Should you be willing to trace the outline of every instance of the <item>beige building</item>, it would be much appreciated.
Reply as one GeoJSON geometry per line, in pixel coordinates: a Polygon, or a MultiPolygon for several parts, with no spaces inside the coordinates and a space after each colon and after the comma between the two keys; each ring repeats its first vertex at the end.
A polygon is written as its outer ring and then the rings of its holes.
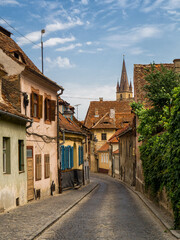
{"type": "Polygon", "coordinates": [[[5,71],[7,72],[7,76],[2,78],[3,93],[15,109],[33,120],[33,125],[26,130],[27,159],[24,160],[27,161],[27,199],[30,200],[50,195],[52,185],[54,182],[56,191],[58,190],[57,149],[57,116],[56,112],[57,92],[64,89],[44,75],[43,75],[11,37],[11,33],[0,26],[0,62],[4,67],[5,71]]]}
{"type": "Polygon", "coordinates": [[[20,113],[7,101],[5,97],[2,93],[2,88],[1,86],[2,82],[1,77],[5,76],[6,74],[2,65],[0,65],[0,160],[1,158],[0,165],[0,212],[6,211],[17,206],[27,203],[27,175],[26,152],[26,127],[30,126],[30,121],[27,117],[20,113]]]}

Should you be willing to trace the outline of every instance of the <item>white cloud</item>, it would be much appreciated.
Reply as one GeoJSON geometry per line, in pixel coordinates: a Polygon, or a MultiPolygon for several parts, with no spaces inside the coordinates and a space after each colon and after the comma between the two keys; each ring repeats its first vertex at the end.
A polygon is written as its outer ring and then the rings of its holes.
{"type": "MultiPolygon", "coordinates": [[[[62,98],[68,102],[73,106],[77,104],[82,103],[81,104],[78,109],[78,116],[79,120],[84,120],[89,106],[90,101],[98,101],[99,97],[103,97],[103,100],[115,100],[116,96],[115,95],[115,86],[112,86],[112,84],[108,85],[98,86],[93,85],[93,83],[90,85],[81,84],[75,83],[76,84],[71,83],[67,83],[62,86],[65,88],[64,94],[63,92],[62,98]]],[[[77,109],[75,106],[75,116],[77,116],[77,109]]]]}
{"type": "Polygon", "coordinates": [[[72,50],[77,47],[81,47],[83,45],[80,43],[76,43],[78,44],[72,44],[68,46],[56,49],[56,51],[64,51],[62,52],[72,50]]]}
{"type": "Polygon", "coordinates": [[[92,43],[93,42],[90,41],[86,42],[86,45],[91,45],[92,43]]]}
{"type": "Polygon", "coordinates": [[[138,47],[134,48],[129,49],[129,53],[133,55],[140,55],[144,53],[144,50],[138,47]]]}
{"type": "Polygon", "coordinates": [[[156,38],[160,36],[161,34],[161,29],[159,26],[151,25],[145,25],[143,26],[142,26],[134,28],[131,29],[126,32],[119,34],[112,35],[106,38],[105,39],[105,43],[109,46],[113,48],[122,49],[120,48],[131,46],[146,39],[151,38],[156,38]]]}
{"type": "Polygon", "coordinates": [[[44,47],[55,46],[59,44],[63,44],[69,42],[75,41],[75,37],[73,36],[69,38],[51,38],[44,42],[44,47]]]}
{"type": "Polygon", "coordinates": [[[31,43],[30,42],[30,41],[35,42],[39,40],[40,40],[41,36],[41,32],[39,31],[34,31],[36,32],[32,32],[26,35],[25,34],[25,38],[23,37],[17,37],[17,43],[21,46],[27,44],[31,43]]]}
{"type": "Polygon", "coordinates": [[[87,5],[88,4],[88,0],[81,0],[81,2],[83,5],[87,5]]]}
{"type": "Polygon", "coordinates": [[[60,56],[55,59],[53,59],[53,60],[48,57],[45,59],[47,63],[49,63],[51,68],[56,68],[54,67],[63,68],[67,68],[65,69],[75,67],[75,65],[71,64],[69,59],[65,57],[66,58],[63,58],[60,56]]]}
{"type": "Polygon", "coordinates": [[[20,5],[18,1],[14,0],[0,0],[0,4],[1,6],[6,5],[20,5]]]}
{"type": "Polygon", "coordinates": [[[152,4],[143,8],[142,7],[142,11],[147,12],[153,11],[155,9],[160,6],[161,6],[164,1],[165,0],[157,0],[152,4]]]}
{"type": "Polygon", "coordinates": [[[63,30],[75,27],[75,26],[79,26],[83,25],[83,22],[79,19],[77,19],[73,21],[72,20],[66,23],[63,23],[59,21],[55,21],[54,23],[46,25],[45,29],[46,29],[47,32],[52,32],[60,30],[63,30]]]}

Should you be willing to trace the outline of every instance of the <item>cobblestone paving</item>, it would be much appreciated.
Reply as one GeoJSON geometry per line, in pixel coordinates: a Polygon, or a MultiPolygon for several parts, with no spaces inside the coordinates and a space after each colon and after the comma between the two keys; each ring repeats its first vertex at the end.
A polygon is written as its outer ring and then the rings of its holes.
{"type": "Polygon", "coordinates": [[[90,184],[77,190],[72,190],[65,192],[61,195],[57,195],[53,197],[49,197],[43,200],[35,201],[19,207],[4,214],[0,214],[0,240],[17,240],[32,239],[47,226],[57,219],[65,210],[77,201],[84,196],[96,186],[96,183],[92,181],[90,184]]]}
{"type": "Polygon", "coordinates": [[[132,240],[170,240],[175,239],[168,233],[166,233],[164,228],[149,211],[135,194],[126,189],[126,187],[119,182],[107,176],[99,176],[95,178],[100,184],[98,188],[85,198],[62,218],[42,234],[38,239],[39,240],[51,239],[54,240],[58,239],[61,240],[132,240]]]}

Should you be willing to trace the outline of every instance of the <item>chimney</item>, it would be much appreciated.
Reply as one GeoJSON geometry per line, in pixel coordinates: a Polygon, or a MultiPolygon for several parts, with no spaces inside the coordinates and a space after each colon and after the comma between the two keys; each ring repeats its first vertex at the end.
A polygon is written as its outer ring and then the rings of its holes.
{"type": "Polygon", "coordinates": [[[103,97],[99,97],[99,101],[102,102],[103,101],[103,97]]]}
{"type": "Polygon", "coordinates": [[[180,73],[180,59],[175,59],[173,60],[174,64],[174,69],[176,73],[180,73]]]}

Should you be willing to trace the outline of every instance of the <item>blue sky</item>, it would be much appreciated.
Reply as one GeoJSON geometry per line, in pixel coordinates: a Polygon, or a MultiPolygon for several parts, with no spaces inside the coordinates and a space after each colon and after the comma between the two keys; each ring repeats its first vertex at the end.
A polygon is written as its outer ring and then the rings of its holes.
{"type": "Polygon", "coordinates": [[[22,48],[39,69],[41,69],[40,34],[42,28],[47,32],[43,35],[44,49],[44,74],[64,87],[64,99],[72,105],[81,104],[79,107],[79,120],[84,119],[90,101],[102,97],[106,100],[115,100],[116,83],[121,74],[122,61],[124,53],[129,80],[133,80],[133,65],[137,64],[162,63],[170,63],[176,58],[180,58],[180,0],[55,0],[0,0],[0,17],[4,19],[18,31],[34,43],[32,43],[21,36],[0,18],[0,24],[13,33],[13,38],[22,48]]]}

